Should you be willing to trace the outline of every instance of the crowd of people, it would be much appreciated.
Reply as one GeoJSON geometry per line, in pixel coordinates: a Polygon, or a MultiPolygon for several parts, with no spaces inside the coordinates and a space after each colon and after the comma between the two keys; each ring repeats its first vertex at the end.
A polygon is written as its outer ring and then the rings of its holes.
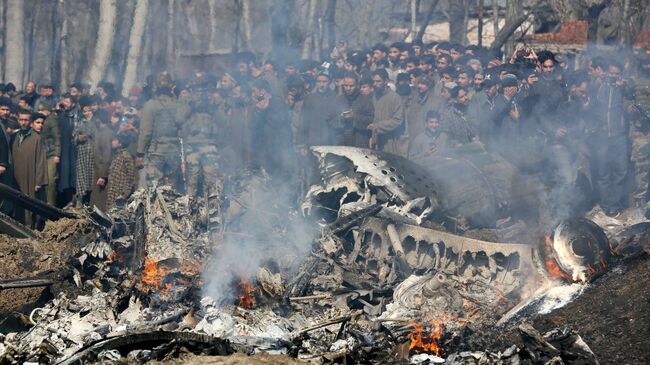
{"type": "MultiPolygon", "coordinates": [[[[190,80],[177,81],[166,72],[148,78],[145,87],[133,87],[126,98],[117,95],[111,83],[101,82],[92,95],[88,84],[76,83],[58,97],[52,85],[28,83],[19,93],[11,83],[0,88],[0,119],[4,126],[0,146],[0,181],[54,205],[96,206],[103,210],[122,203],[138,185],[169,184],[192,195],[219,193],[223,176],[244,168],[262,168],[276,181],[299,181],[312,145],[340,145],[377,149],[419,162],[435,156],[453,156],[454,150],[471,143],[510,162],[523,174],[539,174],[550,191],[573,192],[581,177],[589,184],[590,205],[598,204],[611,217],[630,205],[645,206],[647,200],[650,141],[648,129],[650,106],[650,53],[642,50],[639,56],[624,63],[617,57],[560,54],[518,45],[512,55],[447,42],[378,44],[366,49],[351,50],[345,42],[339,42],[324,60],[299,60],[288,57],[260,57],[249,51],[235,55],[231,64],[216,76],[208,70],[195,70],[190,80]]],[[[37,218],[4,202],[0,210],[33,227],[43,224],[37,218]]]]}

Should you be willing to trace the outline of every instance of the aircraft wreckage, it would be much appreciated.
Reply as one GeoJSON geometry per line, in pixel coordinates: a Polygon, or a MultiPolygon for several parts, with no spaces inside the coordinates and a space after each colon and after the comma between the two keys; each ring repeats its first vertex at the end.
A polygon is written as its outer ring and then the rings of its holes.
{"type": "Polygon", "coordinates": [[[606,231],[586,218],[569,219],[529,243],[515,243],[513,238],[524,237],[517,219],[544,206],[539,200],[541,184],[532,177],[520,176],[512,166],[472,145],[463,158],[441,158],[425,165],[373,150],[334,146],[311,147],[315,158],[313,180],[297,211],[270,186],[266,174],[245,172],[226,181],[223,194],[198,198],[183,196],[166,187],[152,187],[135,192],[126,206],[109,212],[87,211],[74,215],[36,204],[9,187],[0,187],[0,195],[30,210],[35,204],[53,220],[40,234],[2,218],[2,231],[25,239],[20,244],[57,241],[73,249],[54,252],[28,275],[0,280],[0,291],[58,285],[51,298],[31,305],[29,316],[0,321],[0,362],[57,361],[64,364],[125,359],[141,362],[168,357],[182,346],[192,352],[219,354],[265,351],[328,363],[345,359],[366,363],[385,363],[386,358],[435,363],[444,355],[448,364],[463,364],[478,361],[487,364],[516,364],[531,358],[571,357],[589,365],[598,363],[588,346],[574,333],[564,329],[543,335],[523,324],[519,330],[527,345],[522,350],[514,346],[502,353],[457,351],[468,328],[488,331],[541,302],[550,290],[567,282],[585,282],[603,273],[615,258],[609,253],[626,256],[643,249],[631,237],[647,231],[647,223],[627,224],[606,231]],[[495,222],[509,217],[514,224],[498,228],[495,222]],[[47,268],[48,260],[60,263],[47,268]]]}

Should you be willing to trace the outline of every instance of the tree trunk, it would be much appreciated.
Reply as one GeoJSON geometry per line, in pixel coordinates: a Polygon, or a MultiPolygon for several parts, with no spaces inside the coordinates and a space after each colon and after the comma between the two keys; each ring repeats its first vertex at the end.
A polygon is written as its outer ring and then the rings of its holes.
{"type": "Polygon", "coordinates": [[[242,46],[249,50],[252,49],[252,44],[251,17],[250,0],[241,0],[242,11],[241,20],[241,24],[243,32],[242,33],[243,37],[242,38],[242,46]]]}
{"type": "Polygon", "coordinates": [[[287,0],[272,0],[271,17],[271,23],[272,47],[275,54],[280,55],[288,50],[288,34],[290,11],[287,0]]]}
{"type": "MultiPolygon", "coordinates": [[[[511,20],[519,18],[523,15],[523,9],[522,0],[506,0],[506,19],[511,20]]],[[[515,37],[509,36],[507,41],[505,45],[504,53],[508,56],[514,51],[516,41],[515,37]]],[[[519,27],[517,26],[515,29],[519,27]]]]}
{"type": "Polygon", "coordinates": [[[149,0],[137,0],[135,12],[133,18],[133,23],[129,40],[129,47],[126,68],[122,85],[122,95],[124,96],[128,95],[128,90],[136,83],[136,77],[142,44],[142,38],[146,25],[147,16],[148,12],[149,0]]]}
{"type": "Polygon", "coordinates": [[[422,42],[427,28],[432,18],[436,8],[439,1],[440,0],[433,0],[429,9],[426,15],[423,23],[415,39],[418,41],[422,42]]]}
{"type": "Polygon", "coordinates": [[[171,70],[175,70],[176,60],[176,43],[174,22],[175,14],[175,0],[168,0],[167,13],[167,28],[166,51],[166,61],[167,69],[171,70]]]}
{"type": "Polygon", "coordinates": [[[493,31],[495,38],[499,31],[500,31],[499,26],[499,10],[498,1],[496,0],[491,0],[492,9],[492,13],[493,31]]]}
{"type": "Polygon", "coordinates": [[[478,25],[477,36],[478,46],[481,47],[483,46],[483,30],[484,8],[484,0],[478,0],[478,25]]]}
{"type": "Polygon", "coordinates": [[[97,40],[93,58],[90,69],[88,73],[88,79],[91,87],[95,87],[102,80],[106,66],[109,62],[115,33],[116,13],[116,0],[100,0],[100,11],[99,26],[97,34],[97,40]]]}
{"type": "MultiPolygon", "coordinates": [[[[4,55],[6,50],[5,49],[5,43],[6,45],[5,38],[6,33],[5,18],[5,0],[0,0],[0,55],[4,55]]],[[[4,62],[0,62],[0,77],[4,76],[4,62]]]]}
{"type": "Polygon", "coordinates": [[[325,18],[326,26],[327,30],[328,50],[333,49],[336,43],[336,27],[335,20],[337,0],[329,0],[327,6],[325,18]]]}
{"type": "Polygon", "coordinates": [[[209,49],[213,49],[217,48],[215,40],[218,30],[217,23],[218,25],[218,20],[217,4],[213,1],[208,0],[210,27],[209,49]]]}
{"type": "Polygon", "coordinates": [[[449,34],[450,42],[454,43],[465,44],[467,43],[467,35],[466,37],[468,20],[468,0],[458,0],[450,2],[448,14],[449,26],[449,34]]]}
{"type": "Polygon", "coordinates": [[[302,55],[301,53],[302,59],[307,59],[311,57],[312,47],[315,42],[315,26],[317,5],[317,0],[310,0],[309,5],[306,28],[307,32],[305,39],[303,40],[302,55]]]}
{"type": "Polygon", "coordinates": [[[56,13],[61,17],[61,29],[58,37],[56,40],[58,47],[55,59],[59,70],[58,77],[58,83],[59,89],[63,89],[68,81],[69,77],[67,65],[68,65],[68,47],[67,43],[68,39],[68,33],[67,13],[62,5],[58,5],[56,13]]]}
{"type": "Polygon", "coordinates": [[[7,0],[6,25],[6,49],[4,55],[5,72],[4,77],[4,82],[12,82],[16,84],[17,88],[21,87],[24,71],[25,58],[24,25],[24,2],[21,0],[7,0]]]}
{"type": "Polygon", "coordinates": [[[241,25],[242,11],[242,7],[241,0],[235,0],[234,3],[235,6],[234,11],[235,24],[233,32],[233,38],[231,48],[232,52],[231,53],[236,56],[239,52],[240,34],[241,25]]]}
{"type": "Polygon", "coordinates": [[[599,40],[598,32],[599,24],[599,20],[601,12],[611,3],[611,0],[596,0],[592,1],[587,1],[587,8],[588,34],[588,44],[597,44],[599,40]]]}
{"type": "Polygon", "coordinates": [[[630,0],[623,0],[623,6],[621,20],[619,28],[619,41],[618,39],[619,46],[624,47],[631,46],[632,40],[631,42],[632,36],[630,33],[631,25],[631,19],[629,19],[630,15],[630,0]]]}
{"type": "Polygon", "coordinates": [[[410,30],[411,40],[412,38],[413,40],[417,33],[417,1],[415,0],[410,0],[410,10],[411,20],[410,18],[411,24],[410,30]]]}
{"type": "Polygon", "coordinates": [[[25,83],[30,80],[37,81],[46,79],[52,81],[55,45],[52,41],[57,25],[53,20],[53,15],[55,12],[56,3],[48,0],[40,0],[32,3],[32,30],[29,45],[29,66],[25,75],[26,76],[25,83]]]}
{"type": "Polygon", "coordinates": [[[501,48],[510,37],[521,24],[529,17],[530,13],[526,13],[515,19],[508,20],[504,26],[495,37],[495,39],[489,49],[496,50],[500,50],[501,48]]]}

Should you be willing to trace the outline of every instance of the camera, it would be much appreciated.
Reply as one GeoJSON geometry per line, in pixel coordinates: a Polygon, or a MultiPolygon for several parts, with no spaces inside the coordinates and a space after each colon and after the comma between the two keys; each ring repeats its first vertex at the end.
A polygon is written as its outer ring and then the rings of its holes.
{"type": "Polygon", "coordinates": [[[258,96],[257,97],[257,101],[262,101],[266,98],[265,97],[264,95],[260,95],[258,96]]]}
{"type": "Polygon", "coordinates": [[[614,83],[616,82],[620,79],[619,76],[613,75],[608,75],[610,76],[606,76],[605,80],[609,83],[614,83]]]}

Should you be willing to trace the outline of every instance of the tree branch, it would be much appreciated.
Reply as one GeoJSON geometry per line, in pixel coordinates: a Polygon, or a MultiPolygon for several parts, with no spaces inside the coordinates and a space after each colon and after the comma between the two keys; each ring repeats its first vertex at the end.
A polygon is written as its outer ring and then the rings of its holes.
{"type": "Polygon", "coordinates": [[[426,15],[423,23],[419,31],[414,39],[420,42],[422,42],[427,27],[433,16],[434,11],[438,4],[439,0],[433,0],[433,1],[426,15]]]}
{"type": "Polygon", "coordinates": [[[521,24],[526,21],[533,11],[531,11],[516,18],[511,21],[506,23],[504,26],[495,37],[495,39],[490,47],[491,50],[500,50],[501,48],[521,24]]]}

